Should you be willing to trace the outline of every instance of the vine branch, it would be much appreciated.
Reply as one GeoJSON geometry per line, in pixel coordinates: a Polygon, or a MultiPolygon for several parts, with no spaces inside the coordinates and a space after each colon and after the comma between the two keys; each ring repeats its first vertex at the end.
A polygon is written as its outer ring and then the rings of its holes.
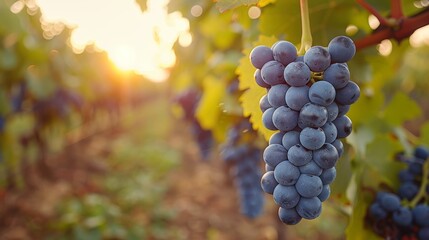
{"type": "MultiPolygon", "coordinates": [[[[356,0],[359,5],[360,5],[369,12],[377,18],[381,25],[385,26],[389,26],[389,24],[386,18],[385,18],[372,6],[365,1],[363,0],[356,0]]],[[[395,0],[391,0],[393,1],[395,0]]]]}
{"type": "Polygon", "coordinates": [[[391,0],[391,15],[394,19],[399,20],[403,18],[404,17],[403,13],[401,0],[391,0]]]}

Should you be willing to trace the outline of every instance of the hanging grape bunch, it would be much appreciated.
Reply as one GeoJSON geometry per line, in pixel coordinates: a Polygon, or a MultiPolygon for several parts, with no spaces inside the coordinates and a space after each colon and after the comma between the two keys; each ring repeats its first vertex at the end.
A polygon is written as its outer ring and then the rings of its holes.
{"type": "Polygon", "coordinates": [[[350,80],[350,74],[347,63],[355,54],[356,49],[352,40],[345,36],[338,36],[331,40],[327,48],[320,46],[311,47],[303,56],[298,56],[296,47],[288,41],[279,41],[270,48],[266,46],[257,46],[250,52],[250,61],[256,69],[254,76],[258,85],[267,89],[267,94],[260,99],[260,107],[263,112],[262,121],[267,129],[279,131],[272,135],[268,145],[264,151],[263,158],[266,164],[266,171],[261,180],[261,186],[265,192],[273,195],[274,200],[279,206],[279,217],[282,222],[291,225],[297,224],[302,219],[314,219],[320,215],[322,208],[322,203],[330,196],[330,189],[329,185],[336,177],[335,165],[343,151],[343,143],[339,140],[346,137],[352,132],[352,121],[345,115],[351,106],[360,97],[360,90],[357,84],[350,80]]]}

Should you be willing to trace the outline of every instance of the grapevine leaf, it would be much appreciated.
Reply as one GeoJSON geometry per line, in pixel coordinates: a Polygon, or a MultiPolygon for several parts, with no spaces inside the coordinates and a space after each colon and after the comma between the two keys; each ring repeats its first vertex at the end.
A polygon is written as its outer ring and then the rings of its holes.
{"type": "Polygon", "coordinates": [[[209,75],[203,80],[204,95],[203,95],[196,111],[196,117],[200,123],[203,128],[207,129],[211,129],[215,128],[218,123],[218,121],[222,112],[221,107],[221,102],[224,96],[226,87],[225,82],[215,78],[215,77],[209,75]]]}
{"type": "MultiPolygon", "coordinates": [[[[262,122],[262,113],[259,106],[259,99],[266,94],[266,90],[255,83],[253,75],[256,69],[252,65],[249,59],[250,53],[253,48],[252,46],[251,48],[247,48],[243,51],[244,55],[241,59],[238,67],[236,72],[239,76],[239,88],[244,91],[240,97],[240,101],[242,105],[243,109],[244,116],[250,116],[250,121],[254,129],[257,130],[268,140],[273,133],[274,132],[265,128],[262,122]]],[[[273,37],[269,37],[261,36],[259,40],[254,43],[253,46],[262,45],[270,46],[275,43],[277,39],[273,37]]]]}
{"type": "Polygon", "coordinates": [[[367,144],[371,142],[374,138],[374,131],[365,125],[354,131],[347,139],[347,142],[350,143],[357,152],[359,156],[365,156],[365,152],[367,144]]]}
{"type": "Polygon", "coordinates": [[[258,2],[258,0],[218,0],[216,4],[216,5],[220,12],[224,12],[224,11],[228,10],[244,5],[248,5],[257,4],[258,2]]]}
{"type": "Polygon", "coordinates": [[[260,7],[264,7],[272,3],[274,3],[277,1],[275,0],[259,0],[258,4],[256,4],[260,7]]]}
{"type": "Polygon", "coordinates": [[[394,126],[398,126],[404,123],[404,121],[412,119],[421,115],[421,111],[419,106],[409,97],[403,93],[399,92],[394,95],[394,97],[386,108],[384,112],[384,118],[386,123],[390,124],[394,126]]]}
{"type": "Polygon", "coordinates": [[[378,116],[380,111],[384,103],[384,95],[382,93],[376,94],[369,96],[362,94],[356,103],[352,105],[349,112],[347,114],[353,122],[353,126],[358,126],[371,120],[370,118],[374,118],[378,116]]]}
{"type": "Polygon", "coordinates": [[[351,164],[350,154],[345,154],[344,156],[339,159],[336,165],[337,172],[336,179],[332,184],[331,187],[331,196],[336,197],[341,200],[346,201],[346,197],[345,194],[350,183],[352,175],[353,175],[351,164]]]}

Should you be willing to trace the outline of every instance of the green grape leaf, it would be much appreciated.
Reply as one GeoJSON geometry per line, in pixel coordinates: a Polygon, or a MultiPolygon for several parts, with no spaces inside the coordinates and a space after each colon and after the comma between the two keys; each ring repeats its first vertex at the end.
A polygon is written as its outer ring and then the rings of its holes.
{"type": "Polygon", "coordinates": [[[257,4],[258,2],[258,0],[218,0],[216,4],[216,6],[219,10],[221,12],[235,8],[241,6],[246,5],[250,5],[257,4]]]}
{"type": "Polygon", "coordinates": [[[204,93],[196,110],[196,117],[200,123],[203,128],[208,129],[214,129],[217,125],[220,117],[222,113],[221,104],[222,100],[224,96],[226,87],[225,82],[218,79],[213,76],[209,75],[204,79],[203,84],[204,93]]]}
{"type": "Polygon", "coordinates": [[[353,122],[353,126],[358,126],[362,124],[366,123],[372,119],[370,118],[375,118],[380,114],[380,109],[384,104],[384,96],[382,93],[374,94],[370,96],[365,95],[363,90],[363,92],[357,102],[351,106],[350,110],[347,115],[353,122]]]}
{"type": "Polygon", "coordinates": [[[394,96],[385,110],[383,115],[384,120],[389,124],[393,126],[398,126],[404,123],[405,121],[410,120],[421,115],[421,110],[417,103],[415,102],[409,97],[403,93],[399,92],[394,95],[394,96]]]}
{"type": "MultiPolygon", "coordinates": [[[[250,62],[249,58],[251,50],[254,48],[252,47],[247,48],[243,51],[244,55],[240,60],[239,65],[236,72],[239,76],[239,86],[241,90],[244,90],[243,94],[239,97],[243,108],[243,112],[246,117],[250,116],[250,121],[254,129],[257,130],[268,140],[274,132],[265,128],[262,122],[262,111],[260,110],[259,103],[260,98],[266,94],[266,90],[255,83],[254,78],[254,73],[256,69],[254,67],[250,62]]],[[[263,45],[270,46],[278,40],[276,38],[272,37],[261,36],[258,41],[256,41],[252,46],[263,45]]]]}

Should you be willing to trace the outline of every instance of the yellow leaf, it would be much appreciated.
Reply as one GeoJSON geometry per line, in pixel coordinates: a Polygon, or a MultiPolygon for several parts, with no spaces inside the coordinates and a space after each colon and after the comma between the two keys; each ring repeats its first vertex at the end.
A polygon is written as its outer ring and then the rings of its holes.
{"type": "Polygon", "coordinates": [[[259,0],[257,5],[260,7],[264,7],[271,3],[275,3],[277,1],[275,0],[259,0]]]}
{"type": "Polygon", "coordinates": [[[262,122],[262,113],[259,106],[259,101],[262,96],[266,94],[266,89],[259,86],[256,83],[253,76],[256,69],[253,66],[250,62],[249,57],[251,50],[255,47],[259,45],[263,45],[271,47],[278,39],[274,37],[270,37],[262,36],[253,45],[253,47],[247,48],[243,51],[244,55],[241,59],[238,67],[236,72],[239,76],[239,80],[240,82],[239,87],[241,90],[245,90],[240,97],[240,101],[242,105],[243,109],[243,115],[247,117],[250,116],[250,122],[252,123],[253,129],[257,130],[268,140],[274,132],[265,128],[262,122]]]}
{"type": "Polygon", "coordinates": [[[204,94],[201,99],[196,112],[196,117],[204,129],[214,129],[218,123],[218,121],[222,112],[221,105],[222,100],[225,94],[226,85],[225,82],[218,79],[212,76],[207,76],[203,81],[203,90],[204,94]]]}

